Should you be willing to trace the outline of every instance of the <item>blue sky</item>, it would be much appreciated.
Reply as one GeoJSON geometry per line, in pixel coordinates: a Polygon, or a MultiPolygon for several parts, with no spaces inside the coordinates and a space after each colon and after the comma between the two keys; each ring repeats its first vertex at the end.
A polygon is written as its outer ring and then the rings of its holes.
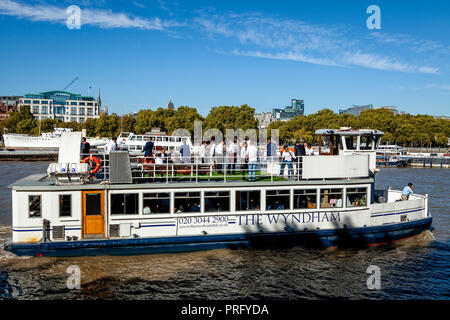
{"type": "Polygon", "coordinates": [[[95,0],[68,1],[64,0],[0,0],[0,37],[3,46],[0,52],[0,95],[20,95],[64,88],[75,76],[80,78],[67,90],[86,95],[91,85],[90,95],[95,95],[100,86],[103,104],[118,114],[166,105],[170,96],[175,104],[195,107],[205,116],[212,106],[248,104],[261,112],[288,105],[291,98],[304,99],[307,115],[326,107],[336,111],[356,104],[393,105],[413,114],[450,115],[450,1],[299,1],[209,1],[123,0],[117,1],[95,0]],[[369,30],[366,25],[368,5],[379,5],[381,12],[381,30],[369,30]],[[66,7],[77,4],[81,10],[81,29],[68,29],[66,7]]]}

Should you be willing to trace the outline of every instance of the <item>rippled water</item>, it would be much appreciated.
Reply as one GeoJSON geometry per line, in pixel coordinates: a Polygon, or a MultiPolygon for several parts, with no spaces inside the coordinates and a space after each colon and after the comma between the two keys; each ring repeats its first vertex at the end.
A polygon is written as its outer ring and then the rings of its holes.
{"type": "MultiPolygon", "coordinates": [[[[354,250],[312,250],[298,247],[284,250],[226,249],[190,253],[147,255],[124,257],[109,256],[70,258],[41,258],[17,257],[10,253],[0,250],[0,299],[202,299],[319,299],[338,298],[361,299],[450,299],[450,238],[449,201],[450,169],[383,168],[377,176],[377,188],[391,186],[397,190],[409,182],[415,183],[417,193],[430,195],[430,209],[434,219],[432,232],[427,231],[416,237],[398,242],[393,245],[354,250]],[[82,278],[82,290],[67,290],[66,282],[69,275],[66,271],[72,264],[80,267],[82,278]],[[368,290],[366,283],[369,276],[366,272],[369,265],[377,265],[381,271],[381,290],[368,290]]],[[[5,187],[10,183],[29,174],[46,171],[47,163],[9,163],[0,163],[0,243],[5,241],[11,234],[10,221],[11,199],[10,190],[5,187]]]]}

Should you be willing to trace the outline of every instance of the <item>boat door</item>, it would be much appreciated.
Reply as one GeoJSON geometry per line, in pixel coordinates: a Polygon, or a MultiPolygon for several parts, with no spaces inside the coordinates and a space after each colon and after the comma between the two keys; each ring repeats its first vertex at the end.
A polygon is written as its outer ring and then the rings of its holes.
{"type": "Polygon", "coordinates": [[[82,239],[92,239],[105,238],[105,222],[104,199],[104,191],[82,191],[83,232],[82,239]]]}

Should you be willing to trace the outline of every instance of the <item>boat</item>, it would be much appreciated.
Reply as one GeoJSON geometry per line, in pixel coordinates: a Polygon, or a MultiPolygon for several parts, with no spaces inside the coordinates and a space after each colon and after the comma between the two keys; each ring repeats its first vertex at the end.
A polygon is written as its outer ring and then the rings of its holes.
{"type": "Polygon", "coordinates": [[[128,255],[183,252],[223,248],[231,249],[253,247],[261,249],[300,246],[319,248],[365,247],[386,244],[417,235],[431,228],[432,217],[429,211],[428,195],[411,194],[407,200],[400,201],[402,191],[389,188],[381,190],[374,189],[377,170],[375,161],[377,144],[383,133],[376,130],[349,130],[323,129],[315,131],[319,136],[319,155],[297,157],[293,174],[266,169],[278,160],[259,157],[255,181],[248,181],[246,168],[241,168],[233,174],[225,165],[222,172],[217,170],[217,163],[203,163],[196,161],[185,163],[149,163],[144,156],[132,156],[126,150],[111,152],[106,159],[99,154],[92,155],[96,163],[91,167],[88,161],[81,161],[76,149],[66,148],[80,139],[80,133],[63,133],[64,142],[59,150],[59,163],[50,164],[46,173],[37,173],[17,181],[9,186],[12,193],[12,237],[4,245],[4,249],[17,255],[48,256],[128,255]]]}
{"type": "Polygon", "coordinates": [[[117,143],[120,149],[124,150],[128,150],[130,154],[138,154],[142,153],[142,151],[149,138],[154,142],[155,149],[158,150],[166,149],[168,152],[171,148],[175,151],[179,151],[179,149],[183,143],[183,141],[186,141],[186,144],[190,146],[192,152],[193,151],[193,147],[190,136],[181,136],[173,135],[171,136],[157,130],[152,131],[144,134],[136,134],[132,132],[121,132],[117,140],[117,143]]]}
{"type": "Polygon", "coordinates": [[[401,146],[395,145],[379,145],[376,151],[377,159],[377,166],[391,166],[402,167],[406,166],[411,163],[411,157],[405,152],[401,146]]]}
{"type": "MultiPolygon", "coordinates": [[[[54,132],[46,132],[41,134],[41,136],[34,136],[23,134],[17,134],[13,133],[9,134],[4,134],[3,137],[5,149],[58,149],[60,145],[61,137],[63,133],[73,132],[73,128],[54,128],[54,132]]],[[[87,138],[87,142],[89,142],[92,148],[100,147],[106,144],[109,140],[105,139],[87,138]]]]}

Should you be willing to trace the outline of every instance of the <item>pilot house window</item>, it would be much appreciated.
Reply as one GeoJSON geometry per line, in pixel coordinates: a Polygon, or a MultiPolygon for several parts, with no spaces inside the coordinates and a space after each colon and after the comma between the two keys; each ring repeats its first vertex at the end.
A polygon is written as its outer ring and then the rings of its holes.
{"type": "Polygon", "coordinates": [[[39,195],[31,195],[30,194],[28,203],[29,209],[29,217],[41,217],[41,196],[39,195]]]}
{"type": "Polygon", "coordinates": [[[367,188],[347,188],[346,196],[347,198],[347,206],[350,207],[366,206],[367,204],[367,188]]]}
{"type": "Polygon", "coordinates": [[[111,194],[111,214],[138,214],[138,210],[139,206],[138,204],[139,194],[135,193],[131,193],[129,194],[111,194]]]}

